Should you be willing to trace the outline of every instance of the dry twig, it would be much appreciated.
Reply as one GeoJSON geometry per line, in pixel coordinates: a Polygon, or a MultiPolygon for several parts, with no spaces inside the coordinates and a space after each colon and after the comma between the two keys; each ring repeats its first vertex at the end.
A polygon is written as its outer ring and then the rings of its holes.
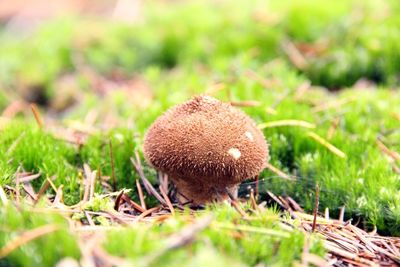
{"type": "Polygon", "coordinates": [[[33,240],[42,236],[53,232],[59,229],[58,225],[52,224],[48,224],[25,232],[21,235],[12,241],[7,244],[6,245],[6,246],[0,249],[0,259],[5,257],[18,248],[23,245],[33,240]]]}

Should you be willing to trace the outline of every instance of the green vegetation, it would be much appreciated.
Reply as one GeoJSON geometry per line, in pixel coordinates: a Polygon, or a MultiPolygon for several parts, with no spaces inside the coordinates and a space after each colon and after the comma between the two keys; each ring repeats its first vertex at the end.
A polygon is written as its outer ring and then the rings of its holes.
{"type": "MultiPolygon", "coordinates": [[[[279,214],[269,209],[256,220],[249,222],[243,222],[239,225],[244,229],[240,233],[229,228],[234,221],[240,220],[240,215],[233,209],[226,205],[217,205],[197,214],[194,218],[188,214],[183,214],[161,224],[157,223],[147,224],[143,223],[134,225],[128,228],[116,228],[91,236],[87,242],[98,241],[107,253],[124,260],[129,267],[133,264],[141,266],[163,266],[190,265],[201,266],[206,263],[218,264],[218,266],[238,266],[253,265],[259,263],[280,266],[289,264],[295,260],[300,261],[304,242],[309,242],[310,253],[322,256],[324,252],[321,242],[314,236],[307,241],[305,235],[298,230],[290,231],[282,229],[279,223],[279,214]],[[200,220],[211,215],[214,219],[204,232],[198,234],[197,240],[188,246],[177,247],[176,249],[170,248],[170,244],[176,237],[188,224],[188,220],[192,221],[197,218],[200,220]],[[268,234],[254,232],[254,229],[267,232],[268,234]],[[235,236],[235,232],[241,237],[235,236]]],[[[1,230],[4,234],[0,235],[0,246],[2,247],[19,235],[23,231],[35,229],[49,224],[56,227],[51,234],[44,235],[10,254],[8,258],[0,260],[1,265],[19,265],[28,266],[32,264],[47,266],[52,266],[65,256],[76,260],[84,256],[79,251],[79,239],[77,233],[71,233],[65,220],[61,215],[43,212],[38,208],[34,210],[22,207],[18,210],[10,205],[1,206],[1,230]]]]}
{"type": "MultiPolygon", "coordinates": [[[[329,208],[333,216],[337,216],[339,207],[346,205],[346,219],[357,218],[370,230],[375,225],[380,233],[400,236],[400,162],[382,147],[395,154],[400,151],[400,94],[398,90],[400,62],[400,5],[395,0],[345,1],[324,3],[314,0],[263,3],[198,1],[166,8],[164,3],[157,2],[146,8],[144,21],[136,25],[72,18],[59,19],[45,24],[29,36],[20,38],[4,31],[0,36],[0,113],[20,99],[39,104],[42,115],[47,119],[43,130],[38,127],[27,105],[14,114],[4,112],[0,119],[0,185],[15,187],[16,172],[42,173],[32,184],[37,192],[49,177],[57,188],[62,184],[65,205],[77,204],[83,195],[82,176],[84,163],[105,177],[113,177],[110,155],[110,141],[112,145],[117,189],[134,188],[137,175],[130,160],[136,149],[140,153],[144,133],[154,119],[168,108],[197,94],[208,93],[223,101],[258,101],[241,108],[259,124],[287,120],[305,121],[316,127],[283,126],[265,127],[264,132],[271,148],[271,164],[297,180],[293,181],[283,180],[267,169],[261,175],[261,201],[266,190],[291,196],[308,211],[313,210],[315,184],[321,185],[320,210],[329,208]],[[315,133],[341,151],[332,151],[315,139],[315,133]],[[77,145],[65,140],[77,140],[73,132],[82,134],[82,142],[77,145]],[[333,93],[330,89],[342,89],[333,93]]],[[[231,208],[221,203],[200,212],[195,217],[211,214],[217,219],[191,244],[156,256],[150,264],[203,266],[210,262],[224,265],[255,265],[259,263],[281,266],[300,260],[306,237],[299,231],[287,231],[280,228],[278,212],[269,209],[257,220],[240,224],[286,232],[284,237],[243,232],[246,237],[234,239],[232,231],[218,229],[216,225],[237,222],[240,216],[231,208]]],[[[23,205],[19,208],[3,204],[0,208],[0,248],[26,230],[46,224],[55,224],[60,228],[53,234],[47,235],[28,243],[0,261],[0,265],[53,265],[64,257],[81,258],[77,237],[69,230],[67,221],[61,215],[32,213],[23,205]]],[[[102,246],[108,253],[145,266],[156,250],[163,250],[163,241],[186,226],[188,215],[183,214],[160,224],[141,224],[104,233],[102,246]]],[[[157,185],[156,172],[143,161],[144,171],[150,181],[157,185]]],[[[310,252],[320,255],[324,253],[318,240],[313,238],[310,252]]],[[[106,189],[98,181],[95,193],[104,194],[106,189]]],[[[146,197],[146,203],[154,203],[153,197],[146,197]]],[[[135,189],[128,194],[137,200],[135,189]]],[[[46,193],[55,194],[50,187],[46,193]]]]}

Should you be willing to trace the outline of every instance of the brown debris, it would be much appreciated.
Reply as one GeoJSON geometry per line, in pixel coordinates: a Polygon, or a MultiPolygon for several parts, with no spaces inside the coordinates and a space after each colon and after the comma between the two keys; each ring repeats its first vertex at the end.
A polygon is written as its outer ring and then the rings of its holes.
{"type": "Polygon", "coordinates": [[[26,102],[22,100],[16,100],[18,101],[11,102],[4,110],[1,115],[2,117],[9,118],[14,118],[17,114],[21,112],[25,112],[28,108],[29,110],[29,104],[26,102]]]}
{"type": "Polygon", "coordinates": [[[34,115],[35,119],[37,123],[40,128],[43,128],[44,126],[43,120],[37,107],[36,104],[31,104],[31,109],[34,115]]]}
{"type": "Polygon", "coordinates": [[[234,102],[230,102],[231,105],[235,107],[253,107],[260,106],[261,104],[261,102],[253,100],[247,100],[249,101],[234,102]]]}
{"type": "MultiPolygon", "coordinates": [[[[338,220],[329,219],[318,216],[314,216],[306,214],[301,211],[294,211],[293,213],[301,223],[299,227],[307,232],[314,232],[323,238],[324,245],[327,252],[326,260],[330,263],[329,266],[355,266],[359,267],[370,266],[396,266],[400,265],[400,237],[383,237],[375,233],[371,234],[353,225],[349,222],[343,222],[343,216],[338,220]]],[[[286,206],[275,197],[276,202],[281,206],[286,206]]],[[[289,206],[284,208],[290,210],[289,206]]],[[[297,203],[293,206],[299,206],[297,203]]],[[[293,200],[288,201],[293,203],[293,200]]],[[[344,214],[344,207],[342,209],[344,214]]]]}
{"type": "Polygon", "coordinates": [[[266,166],[266,168],[270,170],[272,172],[276,174],[280,177],[284,179],[291,180],[292,180],[294,179],[282,171],[275,167],[269,163],[267,163],[266,166]]]}
{"type": "Polygon", "coordinates": [[[175,212],[172,204],[167,194],[164,190],[162,186],[159,187],[161,188],[159,188],[162,195],[164,199],[167,204],[168,208],[170,211],[172,216],[176,215],[175,214],[175,212]]]}
{"type": "Polygon", "coordinates": [[[110,160],[111,164],[112,172],[113,191],[116,191],[117,186],[116,179],[115,168],[115,164],[114,160],[113,151],[112,141],[110,138],[109,142],[109,146],[110,160]]]}
{"type": "Polygon", "coordinates": [[[127,203],[134,209],[142,213],[145,211],[140,205],[133,201],[130,197],[123,193],[121,197],[121,199],[125,201],[127,203]]]}
{"type": "Polygon", "coordinates": [[[340,117],[336,117],[331,123],[331,125],[328,131],[327,136],[327,140],[331,140],[333,137],[335,133],[340,121],[340,117]]]}
{"type": "Polygon", "coordinates": [[[290,41],[287,41],[282,44],[282,46],[284,51],[287,55],[289,59],[294,66],[301,70],[305,69],[308,65],[308,63],[306,59],[296,46],[290,41]]]}
{"type": "Polygon", "coordinates": [[[143,191],[141,186],[139,180],[136,180],[136,185],[138,192],[139,197],[141,205],[143,209],[147,209],[146,206],[146,202],[145,204],[144,198],[143,191]]]}
{"type": "Polygon", "coordinates": [[[38,193],[35,201],[34,202],[36,205],[42,197],[43,196],[50,185],[50,183],[48,179],[47,178],[44,184],[43,184],[38,193]]]}
{"type": "Polygon", "coordinates": [[[400,162],[400,154],[396,152],[389,149],[381,140],[377,139],[376,142],[378,146],[381,150],[381,151],[394,160],[400,162]]]}
{"type": "Polygon", "coordinates": [[[319,204],[319,198],[320,188],[318,184],[316,185],[315,196],[315,202],[313,216],[314,216],[312,226],[312,232],[314,232],[316,227],[316,221],[318,212],[319,204]]]}
{"type": "Polygon", "coordinates": [[[155,189],[145,176],[143,170],[138,152],[136,150],[135,152],[135,156],[136,160],[135,161],[132,157],[131,160],[131,161],[140,177],[141,180],[145,188],[145,189],[148,193],[149,194],[155,197],[161,204],[166,205],[166,203],[164,199],[161,196],[155,189]]]}

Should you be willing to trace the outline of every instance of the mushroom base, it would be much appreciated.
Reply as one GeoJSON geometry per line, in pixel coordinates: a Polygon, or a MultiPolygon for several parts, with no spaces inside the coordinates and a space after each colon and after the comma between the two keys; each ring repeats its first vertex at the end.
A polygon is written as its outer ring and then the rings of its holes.
{"type": "Polygon", "coordinates": [[[176,187],[177,191],[177,198],[179,203],[183,204],[190,203],[195,205],[199,205],[212,202],[221,202],[230,199],[229,194],[236,198],[238,190],[238,184],[222,184],[214,185],[210,183],[205,182],[201,183],[198,182],[188,181],[182,179],[178,179],[171,177],[171,179],[174,183],[176,187]]]}

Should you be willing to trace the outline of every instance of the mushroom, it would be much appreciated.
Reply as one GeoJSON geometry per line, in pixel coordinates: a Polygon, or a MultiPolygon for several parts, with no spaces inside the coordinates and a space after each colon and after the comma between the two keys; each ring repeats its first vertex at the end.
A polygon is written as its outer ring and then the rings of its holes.
{"type": "Polygon", "coordinates": [[[269,159],[268,146],[263,134],[256,126],[255,122],[243,112],[210,96],[198,96],[186,102],[171,108],[158,118],[151,126],[145,136],[144,143],[144,154],[148,163],[158,170],[168,175],[175,185],[179,202],[198,205],[213,201],[219,201],[228,199],[229,193],[236,195],[238,186],[244,180],[255,177],[263,170],[269,159]]]}

